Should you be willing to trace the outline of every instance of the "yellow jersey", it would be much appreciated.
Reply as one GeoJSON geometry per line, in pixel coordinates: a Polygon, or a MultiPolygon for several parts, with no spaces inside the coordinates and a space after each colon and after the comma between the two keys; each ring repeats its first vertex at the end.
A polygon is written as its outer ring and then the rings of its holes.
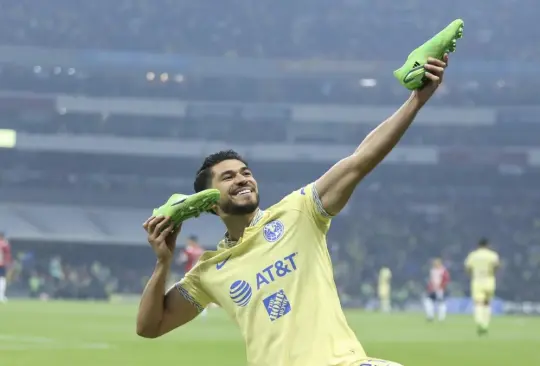
{"type": "Polygon", "coordinates": [[[246,346],[247,364],[251,366],[318,366],[348,366],[357,365],[366,358],[365,352],[348,325],[340,303],[333,276],[333,270],[326,242],[326,234],[330,226],[331,218],[324,210],[314,185],[310,185],[292,193],[273,206],[259,213],[237,243],[229,243],[225,238],[219,245],[216,251],[205,252],[198,263],[176,286],[180,292],[200,310],[212,302],[220,305],[239,326],[246,346]]]}
{"type": "Polygon", "coordinates": [[[379,273],[379,287],[384,286],[389,286],[392,276],[391,270],[389,268],[385,267],[382,267],[379,273]]]}
{"type": "Polygon", "coordinates": [[[378,285],[378,289],[379,297],[384,297],[389,296],[390,290],[390,286],[392,275],[391,271],[388,267],[383,267],[379,272],[378,285]]]}
{"type": "Polygon", "coordinates": [[[473,286],[491,288],[495,289],[495,275],[496,269],[500,262],[498,253],[488,248],[480,248],[471,252],[467,257],[465,261],[465,266],[471,273],[471,282],[473,286]]]}

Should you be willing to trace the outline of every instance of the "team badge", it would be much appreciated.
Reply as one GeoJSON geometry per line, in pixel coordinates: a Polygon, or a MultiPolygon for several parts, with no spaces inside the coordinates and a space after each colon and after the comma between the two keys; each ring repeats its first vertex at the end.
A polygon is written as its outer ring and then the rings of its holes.
{"type": "Polygon", "coordinates": [[[277,241],[283,236],[285,229],[284,225],[283,224],[280,220],[275,220],[271,222],[270,222],[265,225],[263,229],[263,233],[264,237],[268,242],[273,243],[277,241]]]}

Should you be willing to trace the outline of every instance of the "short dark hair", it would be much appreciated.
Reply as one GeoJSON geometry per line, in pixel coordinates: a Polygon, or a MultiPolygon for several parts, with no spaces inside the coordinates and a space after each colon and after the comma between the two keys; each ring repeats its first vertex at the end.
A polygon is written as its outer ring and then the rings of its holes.
{"type": "Polygon", "coordinates": [[[484,237],[479,240],[478,245],[480,247],[484,247],[488,246],[489,242],[487,238],[484,237]]]}
{"type": "Polygon", "coordinates": [[[207,189],[210,185],[212,178],[212,167],[226,160],[238,160],[242,162],[247,166],[247,162],[244,160],[240,154],[233,150],[224,150],[226,151],[221,151],[211,154],[205,158],[202,165],[197,172],[196,177],[194,183],[194,191],[197,193],[207,189]]]}
{"type": "Polygon", "coordinates": [[[192,235],[189,236],[188,239],[189,240],[196,242],[198,242],[198,238],[197,236],[192,234],[192,235]]]}

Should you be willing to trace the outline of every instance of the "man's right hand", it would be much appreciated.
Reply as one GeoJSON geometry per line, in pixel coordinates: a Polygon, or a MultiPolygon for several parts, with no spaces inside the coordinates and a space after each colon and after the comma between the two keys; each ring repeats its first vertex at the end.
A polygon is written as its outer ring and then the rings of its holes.
{"type": "Polygon", "coordinates": [[[175,227],[174,223],[167,217],[159,216],[157,217],[151,217],[144,222],[143,228],[147,231],[148,235],[147,239],[155,253],[158,261],[165,263],[172,263],[174,252],[176,245],[176,241],[182,225],[175,227]]]}
{"type": "Polygon", "coordinates": [[[151,217],[142,225],[148,234],[148,240],[158,259],[155,269],[143,292],[137,317],[137,334],[142,337],[149,338],[155,338],[167,333],[192,320],[199,314],[199,308],[185,298],[175,286],[166,291],[165,286],[172,261],[177,237],[181,229],[180,225],[175,226],[168,217],[151,217]]]}

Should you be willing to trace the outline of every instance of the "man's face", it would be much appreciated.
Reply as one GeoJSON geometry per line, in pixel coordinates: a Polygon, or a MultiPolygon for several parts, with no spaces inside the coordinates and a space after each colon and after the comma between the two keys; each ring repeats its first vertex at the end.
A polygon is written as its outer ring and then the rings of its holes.
{"type": "Polygon", "coordinates": [[[238,160],[226,160],[212,167],[212,188],[219,189],[221,196],[218,205],[218,215],[220,212],[230,215],[241,215],[253,213],[259,207],[259,197],[257,183],[253,177],[251,172],[244,163],[238,160]]]}

